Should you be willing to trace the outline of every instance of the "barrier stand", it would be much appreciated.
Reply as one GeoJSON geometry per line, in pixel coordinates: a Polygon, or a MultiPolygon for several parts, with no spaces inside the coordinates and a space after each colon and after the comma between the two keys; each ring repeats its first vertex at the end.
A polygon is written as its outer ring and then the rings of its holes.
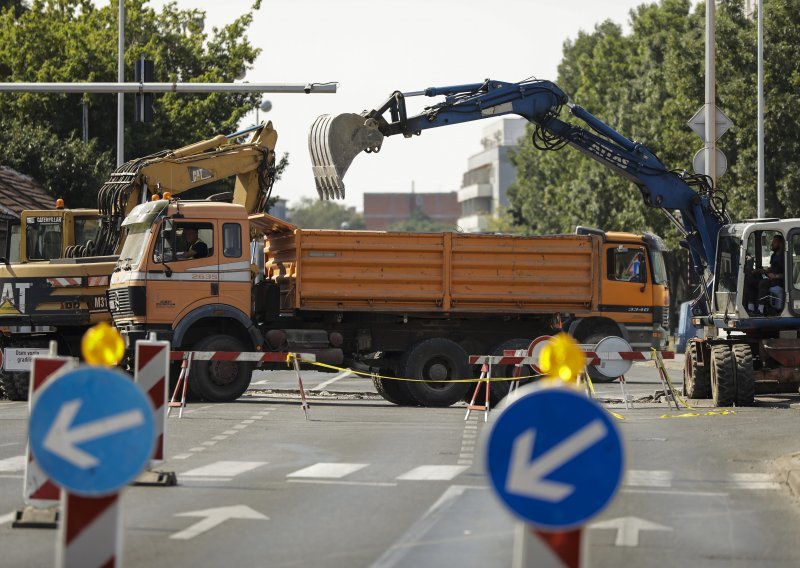
{"type": "Polygon", "coordinates": [[[633,401],[632,396],[628,395],[626,385],[626,380],[624,375],[620,375],[618,378],[621,388],[624,403],[626,409],[633,408],[633,401]]]}
{"type": "Polygon", "coordinates": [[[664,389],[665,399],[666,397],[670,410],[672,407],[672,403],[674,403],[676,411],[680,409],[675,391],[670,380],[669,380],[663,360],[659,352],[653,349],[654,354],[653,359],[658,370],[662,386],[664,389]]]}
{"type": "Polygon", "coordinates": [[[186,405],[186,396],[190,370],[194,354],[193,352],[183,352],[182,357],[181,370],[172,396],[168,406],[167,418],[171,413],[171,409],[175,407],[180,408],[179,413],[179,418],[182,418],[183,409],[186,405]],[[178,392],[182,386],[181,402],[175,402],[178,392]]]}
{"type": "Polygon", "coordinates": [[[472,410],[484,411],[484,422],[488,422],[488,416],[490,409],[490,382],[492,366],[491,360],[487,363],[483,363],[481,370],[481,374],[470,402],[467,408],[467,410],[464,421],[468,420],[472,410]],[[485,383],[485,405],[475,405],[482,383],[485,383]]]}
{"type": "Polygon", "coordinates": [[[177,478],[174,471],[159,471],[154,469],[165,461],[165,441],[167,425],[165,409],[168,393],[170,343],[166,341],[157,341],[155,333],[151,333],[149,340],[145,341],[137,341],[135,345],[135,367],[134,380],[141,390],[150,400],[153,406],[156,432],[156,441],[154,451],[148,468],[139,474],[133,484],[139,486],[173,486],[177,484],[177,478]]]}
{"type": "Polygon", "coordinates": [[[297,354],[289,353],[288,357],[292,359],[293,364],[296,374],[298,381],[298,385],[301,398],[301,407],[304,413],[306,420],[310,420],[309,419],[308,411],[310,407],[306,399],[306,398],[302,381],[300,371],[297,354]]]}
{"type": "MultiPolygon", "coordinates": [[[[12,528],[56,528],[59,515],[60,489],[42,470],[35,459],[28,444],[26,450],[27,455],[23,488],[24,508],[16,511],[12,528]]],[[[53,378],[73,368],[76,360],[70,357],[57,357],[57,345],[55,341],[50,341],[50,354],[46,357],[34,357],[30,377],[28,410],[30,414],[39,392],[43,386],[53,378]]]]}

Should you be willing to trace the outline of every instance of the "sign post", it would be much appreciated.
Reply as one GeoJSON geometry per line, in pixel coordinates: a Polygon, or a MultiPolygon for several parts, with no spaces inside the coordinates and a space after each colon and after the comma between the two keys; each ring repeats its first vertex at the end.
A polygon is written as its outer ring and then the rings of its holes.
{"type": "Polygon", "coordinates": [[[60,524],[55,565],[62,568],[94,568],[117,565],[121,548],[120,511],[118,491],[133,480],[148,463],[153,454],[155,431],[152,406],[128,376],[117,370],[84,366],[66,373],[47,383],[34,401],[29,424],[29,437],[31,450],[40,468],[62,489],[61,504],[64,517],[60,524]]]}
{"type": "Polygon", "coordinates": [[[609,504],[619,488],[624,473],[624,453],[621,438],[615,423],[603,408],[580,392],[564,387],[533,386],[528,387],[500,412],[489,434],[486,455],[486,463],[490,484],[499,500],[525,524],[519,528],[514,567],[545,566],[578,568],[580,561],[581,527],[609,504]]]}

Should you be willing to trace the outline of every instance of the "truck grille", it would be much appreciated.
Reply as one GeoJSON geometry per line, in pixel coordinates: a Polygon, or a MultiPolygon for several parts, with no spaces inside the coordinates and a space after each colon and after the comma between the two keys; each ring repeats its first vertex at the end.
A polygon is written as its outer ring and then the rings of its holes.
{"type": "Polygon", "coordinates": [[[114,318],[123,318],[133,316],[145,315],[146,311],[146,288],[143,286],[133,286],[131,287],[109,289],[107,293],[109,310],[114,318]]]}

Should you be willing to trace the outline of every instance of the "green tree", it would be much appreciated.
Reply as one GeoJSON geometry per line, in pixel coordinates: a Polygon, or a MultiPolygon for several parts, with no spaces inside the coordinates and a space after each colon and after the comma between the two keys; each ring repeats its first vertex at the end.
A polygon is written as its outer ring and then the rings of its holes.
{"type": "MultiPolygon", "coordinates": [[[[117,78],[117,4],[97,6],[90,0],[33,0],[26,9],[15,9],[18,2],[0,10],[0,80],[8,82],[115,82],[117,78]]],[[[205,31],[203,10],[178,10],[175,4],[167,4],[158,13],[144,0],[126,0],[125,80],[133,81],[134,62],[144,56],[155,61],[155,80],[162,82],[230,82],[243,71],[250,69],[259,51],[250,44],[245,34],[260,3],[256,0],[252,9],[226,26],[205,31]]],[[[76,148],[69,140],[80,136],[82,128],[82,104],[89,105],[89,132],[94,142],[93,149],[104,162],[106,174],[112,169],[116,135],[116,96],[108,94],[49,94],[13,93],[0,96],[0,115],[13,126],[0,132],[0,164],[10,160],[4,149],[24,125],[34,124],[39,128],[30,142],[30,154],[21,161],[33,161],[42,147],[51,147],[54,141],[64,141],[64,153],[76,148]]],[[[166,148],[174,148],[221,133],[234,132],[240,119],[260,102],[260,95],[215,93],[194,95],[170,93],[156,96],[153,123],[132,123],[134,97],[126,96],[125,159],[147,155],[166,148]]],[[[67,171],[43,167],[40,180],[49,188],[64,184],[77,189],[80,204],[93,204],[99,184],[91,176],[67,181],[61,178],[67,171]]]]}
{"type": "Polygon", "coordinates": [[[331,201],[325,201],[308,198],[302,198],[300,203],[291,208],[291,221],[299,227],[307,229],[339,229],[343,228],[356,229],[365,229],[364,218],[353,209],[331,201]]]}
{"type": "Polygon", "coordinates": [[[406,220],[393,223],[387,229],[391,231],[408,232],[447,232],[456,230],[455,225],[440,222],[433,219],[420,209],[415,209],[411,216],[406,220]]]}

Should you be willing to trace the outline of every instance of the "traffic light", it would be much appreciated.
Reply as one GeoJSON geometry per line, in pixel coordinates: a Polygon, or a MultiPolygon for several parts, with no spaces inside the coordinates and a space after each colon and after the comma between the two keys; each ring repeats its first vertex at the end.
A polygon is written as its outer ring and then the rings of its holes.
{"type": "MultiPolygon", "coordinates": [[[[153,118],[154,93],[136,93],[135,98],[135,115],[134,120],[138,122],[152,122],[153,118]]],[[[149,83],[154,82],[154,62],[143,58],[136,62],[135,69],[135,81],[139,83],[149,83]]]]}

